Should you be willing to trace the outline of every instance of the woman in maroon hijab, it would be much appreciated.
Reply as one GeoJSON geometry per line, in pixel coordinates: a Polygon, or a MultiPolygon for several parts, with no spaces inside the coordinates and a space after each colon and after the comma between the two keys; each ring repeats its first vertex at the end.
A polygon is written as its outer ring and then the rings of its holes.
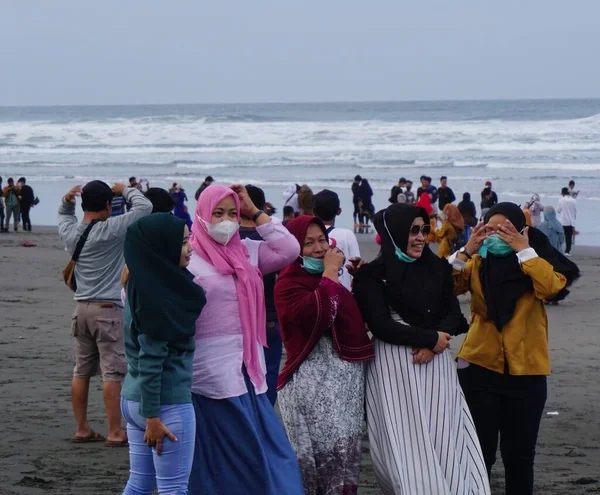
{"type": "Polygon", "coordinates": [[[281,272],[275,287],[275,302],[288,359],[280,374],[278,403],[288,436],[299,460],[305,493],[309,495],[324,493],[351,495],[357,493],[361,454],[361,443],[364,408],[364,387],[365,361],[373,357],[373,350],[359,309],[351,293],[337,280],[345,258],[338,248],[330,248],[325,227],[319,219],[309,216],[301,216],[289,222],[286,226],[301,244],[298,260],[281,272]]]}

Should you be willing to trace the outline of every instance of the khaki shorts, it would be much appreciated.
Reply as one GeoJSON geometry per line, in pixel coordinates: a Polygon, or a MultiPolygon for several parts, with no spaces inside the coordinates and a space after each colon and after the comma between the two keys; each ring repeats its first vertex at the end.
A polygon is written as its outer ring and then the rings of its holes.
{"type": "Polygon", "coordinates": [[[74,377],[89,378],[101,373],[103,381],[123,381],[127,369],[124,352],[123,327],[123,308],[111,303],[89,302],[78,302],[72,317],[72,331],[74,346],[74,377]]]}

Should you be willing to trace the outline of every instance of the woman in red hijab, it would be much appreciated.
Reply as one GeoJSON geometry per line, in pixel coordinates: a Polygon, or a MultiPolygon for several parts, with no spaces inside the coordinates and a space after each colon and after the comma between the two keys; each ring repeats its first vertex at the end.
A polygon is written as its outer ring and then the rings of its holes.
{"type": "Polygon", "coordinates": [[[298,457],[306,495],[326,494],[357,494],[361,455],[362,424],[364,413],[364,383],[365,361],[373,357],[373,350],[359,309],[352,295],[338,280],[345,259],[338,248],[330,248],[325,227],[320,219],[309,216],[301,216],[289,222],[287,227],[300,243],[299,258],[281,273],[275,287],[275,302],[287,355],[287,361],[280,375],[278,401],[282,418],[290,441],[298,457]]]}

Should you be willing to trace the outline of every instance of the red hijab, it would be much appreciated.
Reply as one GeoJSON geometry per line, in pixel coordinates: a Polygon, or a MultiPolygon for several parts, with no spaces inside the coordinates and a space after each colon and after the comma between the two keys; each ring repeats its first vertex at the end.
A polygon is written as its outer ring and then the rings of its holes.
{"type": "Polygon", "coordinates": [[[283,341],[287,355],[286,363],[279,377],[279,388],[283,387],[306,358],[326,331],[331,330],[335,347],[341,358],[348,361],[362,361],[374,357],[373,349],[360,311],[352,293],[340,284],[328,280],[324,283],[321,275],[313,275],[304,270],[300,257],[309,225],[317,224],[327,236],[325,227],[321,220],[315,217],[305,215],[292,220],[286,225],[288,229],[297,239],[301,247],[299,258],[280,273],[275,288],[275,302],[283,341]],[[332,307],[335,303],[337,307],[335,319],[331,321],[332,307]],[[333,285],[335,293],[332,297],[331,288],[326,285],[329,281],[333,285]]]}
{"type": "Polygon", "coordinates": [[[433,209],[430,196],[427,192],[423,192],[419,197],[415,205],[415,206],[420,207],[425,209],[428,215],[430,215],[433,213],[433,209]]]}

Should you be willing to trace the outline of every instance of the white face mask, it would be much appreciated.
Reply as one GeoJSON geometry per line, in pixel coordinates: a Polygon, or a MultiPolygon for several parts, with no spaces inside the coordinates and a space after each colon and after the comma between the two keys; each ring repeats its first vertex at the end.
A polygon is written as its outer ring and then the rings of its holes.
{"type": "Polygon", "coordinates": [[[225,220],[218,223],[210,223],[198,217],[199,220],[203,223],[206,228],[207,232],[214,241],[223,245],[227,245],[239,229],[239,224],[233,221],[225,220]]]}

